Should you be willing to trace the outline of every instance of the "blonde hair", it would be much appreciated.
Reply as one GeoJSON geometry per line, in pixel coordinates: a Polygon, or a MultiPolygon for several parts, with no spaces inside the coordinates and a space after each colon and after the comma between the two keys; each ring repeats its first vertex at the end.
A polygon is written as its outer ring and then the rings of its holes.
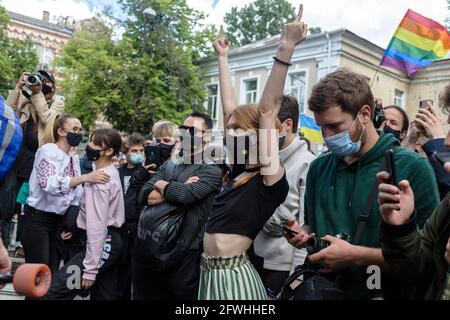
{"type": "Polygon", "coordinates": [[[175,136],[178,129],[178,127],[173,123],[169,121],[165,120],[161,120],[161,121],[156,122],[152,129],[152,133],[154,138],[161,137],[170,137],[175,136]]]}
{"type": "Polygon", "coordinates": [[[58,114],[52,114],[48,120],[47,121],[45,128],[44,134],[44,138],[43,140],[44,144],[49,143],[55,143],[58,139],[58,135],[57,133],[58,129],[64,129],[64,125],[68,119],[78,119],[75,117],[70,115],[58,114]]]}

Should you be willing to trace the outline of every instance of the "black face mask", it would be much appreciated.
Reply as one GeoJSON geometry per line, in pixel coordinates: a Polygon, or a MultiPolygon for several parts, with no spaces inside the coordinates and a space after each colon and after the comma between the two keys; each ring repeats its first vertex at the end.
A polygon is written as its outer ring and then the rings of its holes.
{"type": "Polygon", "coordinates": [[[86,152],[86,157],[88,161],[97,161],[101,156],[100,152],[105,150],[97,150],[92,148],[88,145],[87,145],[85,150],[86,152]]]}
{"type": "Polygon", "coordinates": [[[387,134],[389,133],[393,135],[394,135],[395,138],[400,141],[402,140],[400,136],[401,135],[401,131],[397,131],[391,128],[387,125],[386,124],[383,131],[387,134]]]}
{"type": "Polygon", "coordinates": [[[67,141],[68,144],[73,147],[77,147],[80,143],[83,137],[83,135],[82,133],[78,133],[68,132],[66,137],[67,141]]]}
{"type": "Polygon", "coordinates": [[[203,143],[203,138],[198,137],[189,132],[189,135],[185,134],[181,136],[180,135],[180,140],[181,146],[179,155],[181,156],[179,157],[189,156],[192,158],[196,152],[199,152],[199,149],[203,143]],[[190,145],[189,147],[186,141],[188,136],[190,136],[190,145]]]}
{"type": "Polygon", "coordinates": [[[173,150],[174,146],[175,145],[170,145],[161,143],[159,146],[160,152],[160,156],[162,160],[166,160],[170,158],[172,150],[173,150]]]}
{"type": "Polygon", "coordinates": [[[249,158],[250,153],[256,146],[251,143],[250,136],[246,135],[247,136],[235,136],[227,134],[224,138],[223,144],[227,147],[228,154],[233,165],[244,165],[246,164],[241,162],[246,162],[249,158]],[[227,146],[227,141],[233,144],[227,146]]]}
{"type": "Polygon", "coordinates": [[[46,95],[53,92],[53,88],[48,86],[44,84],[42,86],[42,92],[45,96],[46,95]]]}

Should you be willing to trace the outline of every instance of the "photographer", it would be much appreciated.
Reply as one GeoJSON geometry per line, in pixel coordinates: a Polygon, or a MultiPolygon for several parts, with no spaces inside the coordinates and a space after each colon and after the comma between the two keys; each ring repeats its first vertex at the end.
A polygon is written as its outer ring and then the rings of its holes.
{"type": "MultiPolygon", "coordinates": [[[[450,174],[445,171],[440,163],[439,164],[433,156],[434,152],[442,152],[447,149],[444,145],[445,135],[442,123],[437,112],[437,111],[429,101],[424,101],[423,105],[418,110],[412,123],[413,128],[410,133],[408,148],[414,148],[418,139],[424,141],[422,148],[429,160],[434,170],[439,190],[441,200],[445,197],[450,190],[450,174]]],[[[442,107],[450,106],[450,86],[449,84],[440,95],[440,103],[442,107]]]]}
{"type": "MultiPolygon", "coordinates": [[[[416,228],[417,208],[420,200],[416,201],[417,197],[411,188],[409,181],[401,181],[399,187],[388,184],[389,174],[381,171],[377,176],[380,182],[378,200],[383,221],[380,228],[383,255],[385,259],[385,270],[406,284],[416,283],[416,298],[435,299],[450,299],[449,287],[450,241],[450,194],[447,194],[420,231],[416,228]]],[[[420,112],[416,117],[417,123],[427,129],[424,133],[428,136],[433,136],[432,132],[436,132],[442,137],[442,125],[433,126],[430,122],[437,124],[439,120],[434,117],[434,111],[429,104],[427,112],[420,112]]],[[[437,151],[437,157],[441,162],[434,161],[446,175],[450,174],[450,163],[441,156],[450,150],[450,130],[445,139],[440,138],[442,145],[437,151]]],[[[450,84],[440,96],[440,104],[448,113],[450,109],[450,84]]],[[[450,125],[450,116],[447,121],[450,125]]]]}
{"type": "MultiPolygon", "coordinates": [[[[49,73],[43,70],[39,71],[31,75],[28,72],[23,74],[17,83],[15,88],[10,94],[7,99],[8,104],[12,106],[19,117],[22,125],[26,124],[32,126],[37,131],[38,147],[47,142],[53,141],[44,141],[45,129],[50,120],[60,114],[64,112],[64,102],[59,100],[54,99],[56,91],[56,86],[54,77],[49,73]],[[39,79],[34,86],[29,83],[30,75],[39,79]],[[24,100],[21,95],[26,99],[23,103],[19,103],[19,100],[24,100]]],[[[33,149],[37,150],[37,147],[33,149]]]]}
{"type": "MultiPolygon", "coordinates": [[[[386,150],[394,148],[394,158],[398,179],[409,179],[418,199],[417,214],[417,223],[421,228],[431,213],[429,209],[437,206],[439,200],[437,186],[432,168],[426,159],[400,146],[399,141],[391,135],[375,129],[372,119],[374,110],[374,101],[372,92],[364,77],[358,74],[344,70],[338,70],[322,79],[313,89],[309,102],[309,107],[322,131],[325,141],[330,152],[318,158],[311,164],[307,178],[305,200],[305,223],[311,231],[330,243],[328,247],[308,257],[310,261],[323,266],[324,272],[338,272],[341,280],[339,286],[344,292],[344,299],[371,299],[377,297],[380,293],[367,288],[367,266],[375,265],[382,266],[384,262],[378,234],[378,227],[381,219],[378,213],[379,209],[374,200],[377,194],[376,185],[376,176],[383,164],[386,150]],[[357,228],[364,211],[368,216],[364,228],[357,228]],[[350,237],[350,242],[331,236],[345,232],[350,237]],[[363,235],[358,239],[357,234],[363,235]]],[[[300,234],[294,236],[284,233],[291,244],[298,248],[304,247],[312,236],[299,226],[298,222],[293,220],[289,227],[300,234]]],[[[396,298],[406,297],[409,292],[408,288],[393,284],[396,290],[402,290],[396,298]]],[[[382,290],[393,282],[382,283],[382,290]]]]}

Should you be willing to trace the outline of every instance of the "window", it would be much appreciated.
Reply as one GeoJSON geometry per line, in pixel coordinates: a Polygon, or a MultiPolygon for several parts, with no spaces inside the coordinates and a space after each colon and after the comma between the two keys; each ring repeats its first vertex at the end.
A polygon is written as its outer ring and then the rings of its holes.
{"type": "Polygon", "coordinates": [[[39,63],[38,66],[41,69],[45,70],[49,70],[53,64],[54,56],[53,50],[50,48],[45,47],[40,44],[36,43],[35,42],[34,47],[35,49],[37,54],[39,63]]]}
{"type": "Polygon", "coordinates": [[[300,113],[306,113],[305,106],[305,102],[306,80],[306,76],[305,72],[296,72],[298,73],[293,73],[289,74],[288,81],[285,94],[291,95],[297,98],[299,105],[299,109],[300,113]]]}
{"type": "Polygon", "coordinates": [[[208,88],[208,93],[207,110],[212,119],[217,119],[217,104],[218,90],[218,86],[216,85],[210,85],[206,88],[208,88]]]}
{"type": "Polygon", "coordinates": [[[253,103],[257,101],[257,89],[258,83],[257,79],[249,79],[251,80],[246,80],[244,81],[245,91],[245,102],[246,104],[251,103],[253,103]]]}
{"type": "Polygon", "coordinates": [[[401,91],[396,89],[395,91],[394,104],[400,107],[404,108],[405,100],[405,93],[401,91]]]}

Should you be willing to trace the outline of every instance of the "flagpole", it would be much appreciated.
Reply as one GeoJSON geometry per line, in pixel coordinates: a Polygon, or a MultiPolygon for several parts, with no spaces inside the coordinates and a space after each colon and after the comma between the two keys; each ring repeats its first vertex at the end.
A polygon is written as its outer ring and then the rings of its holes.
{"type": "Polygon", "coordinates": [[[377,67],[376,71],[373,78],[370,86],[372,90],[372,87],[374,83],[376,77],[381,67],[381,65],[380,63],[377,67]]]}

